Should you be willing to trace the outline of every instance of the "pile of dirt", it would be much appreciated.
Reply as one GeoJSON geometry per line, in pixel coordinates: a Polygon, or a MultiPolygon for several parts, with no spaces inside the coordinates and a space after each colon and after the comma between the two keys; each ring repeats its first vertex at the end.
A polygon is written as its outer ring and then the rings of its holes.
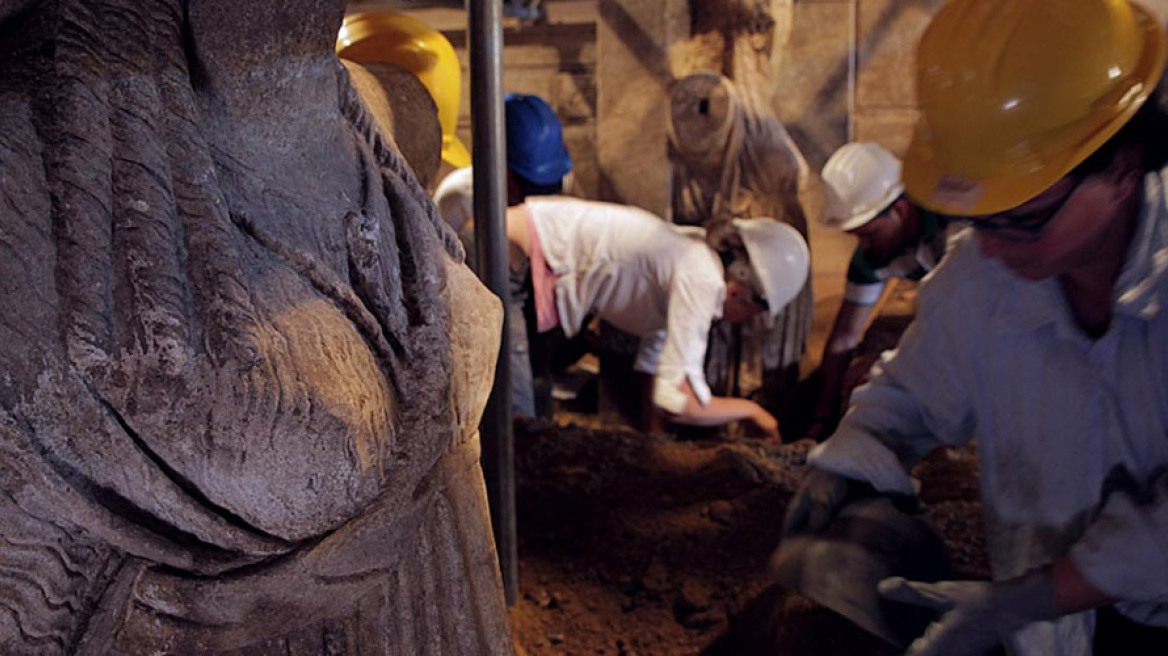
{"type": "MultiPolygon", "coordinates": [[[[583,427],[562,421],[528,421],[517,423],[515,435],[519,540],[519,597],[510,615],[518,653],[530,655],[799,654],[865,656],[897,653],[840,616],[771,584],[765,566],[779,539],[784,510],[803,474],[810,442],[770,446],[751,441],[681,440],[669,435],[646,435],[629,430],[583,427]]],[[[983,579],[988,575],[977,493],[977,467],[972,449],[937,452],[915,469],[929,516],[945,538],[958,577],[983,579]]]]}

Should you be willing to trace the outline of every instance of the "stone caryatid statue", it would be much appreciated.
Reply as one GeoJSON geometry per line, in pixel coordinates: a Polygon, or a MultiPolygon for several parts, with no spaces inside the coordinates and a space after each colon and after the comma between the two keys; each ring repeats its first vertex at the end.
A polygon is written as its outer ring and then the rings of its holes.
{"type": "Polygon", "coordinates": [[[0,652],[6,656],[66,654],[490,654],[511,652],[478,460],[477,425],[491,379],[502,309],[460,262],[461,253],[390,141],[377,129],[332,51],[344,0],[0,0],[0,652]]]}

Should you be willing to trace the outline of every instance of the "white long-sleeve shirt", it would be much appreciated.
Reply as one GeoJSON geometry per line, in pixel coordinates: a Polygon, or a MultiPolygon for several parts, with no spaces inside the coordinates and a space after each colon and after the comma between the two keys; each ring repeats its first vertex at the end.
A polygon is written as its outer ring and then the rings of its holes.
{"type": "MultiPolygon", "coordinates": [[[[1093,341],[1077,327],[1056,278],[1032,283],[1016,277],[996,261],[982,257],[972,234],[962,235],[950,255],[921,286],[919,314],[895,353],[886,356],[868,385],[858,390],[837,433],[812,454],[813,465],[874,483],[878,488],[912,493],[905,469],[937,445],[960,445],[977,436],[989,550],[995,578],[1009,578],[1068,554],[1086,579],[1097,588],[1126,603],[1118,607],[1137,620],[1168,626],[1168,273],[1168,222],[1162,174],[1145,177],[1144,202],[1124,268],[1116,285],[1114,318],[1106,334],[1093,341]]],[[[1085,613],[1023,629],[1011,647],[1012,653],[1033,656],[1089,656],[1094,614],[1085,613]]]]}
{"type": "Polygon", "coordinates": [[[640,208],[559,196],[529,197],[525,202],[530,213],[548,266],[559,277],[554,288],[560,323],[568,337],[578,333],[587,315],[593,313],[622,330],[642,338],[635,368],[654,375],[653,403],[675,414],[683,411],[687,399],[680,386],[687,379],[700,403],[707,404],[712,396],[704,376],[704,359],[711,322],[721,317],[726,290],[720,258],[704,242],[682,235],[654,214],[640,208]]]}

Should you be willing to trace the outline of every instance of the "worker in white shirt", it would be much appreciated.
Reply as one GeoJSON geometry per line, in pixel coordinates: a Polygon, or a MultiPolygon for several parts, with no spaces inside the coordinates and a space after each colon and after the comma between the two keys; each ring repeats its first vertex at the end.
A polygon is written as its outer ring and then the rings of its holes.
{"type": "Polygon", "coordinates": [[[711,323],[720,320],[744,322],[761,313],[778,314],[804,285],[809,271],[809,256],[806,243],[795,229],[769,218],[735,219],[729,245],[718,253],[703,240],[684,235],[656,216],[639,208],[565,197],[540,196],[508,209],[507,228],[514,268],[530,267],[531,297],[540,333],[558,327],[569,337],[581,330],[586,316],[593,314],[642,339],[634,369],[652,376],[652,401],[676,423],[712,426],[746,419],[776,442],[780,436],[776,418],[753,400],[712,396],[704,376],[704,357],[711,323]]]}
{"type": "Polygon", "coordinates": [[[963,233],[921,288],[917,318],[891,357],[885,356],[867,385],[857,390],[837,432],[811,452],[812,472],[790,505],[787,534],[827,523],[856,480],[891,493],[914,494],[907,470],[934,447],[977,441],[992,581],[945,581],[933,584],[887,578],[878,590],[890,599],[934,609],[940,617],[908,650],[908,656],[974,656],[1002,643],[1011,656],[1086,656],[1093,653],[1168,654],[1163,632],[1151,644],[1109,651],[1098,644],[1115,621],[1168,627],[1168,249],[1168,207],[1164,171],[1168,125],[1153,93],[1165,64],[1165,33],[1153,14],[1125,0],[951,0],[937,11],[921,39],[917,54],[921,117],[903,169],[907,194],[925,208],[962,218],[974,229],[963,233]]]}

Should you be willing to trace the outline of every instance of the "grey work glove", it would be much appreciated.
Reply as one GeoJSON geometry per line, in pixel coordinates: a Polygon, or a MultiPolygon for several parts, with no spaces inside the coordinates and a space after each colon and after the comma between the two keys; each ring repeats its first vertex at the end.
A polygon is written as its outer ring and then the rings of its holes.
{"type": "Polygon", "coordinates": [[[783,525],[783,535],[799,531],[813,531],[823,528],[836,514],[848,496],[850,479],[835,473],[813,467],[796,492],[788,507],[783,525]]]}
{"type": "Polygon", "coordinates": [[[904,656],[981,656],[1005,641],[1027,624],[1055,618],[1051,574],[1046,570],[1035,570],[1019,578],[1001,582],[971,581],[944,581],[936,583],[911,582],[899,577],[892,577],[881,581],[877,587],[880,594],[890,600],[921,606],[941,612],[942,616],[928,627],[923,635],[911,644],[904,656]]]}

